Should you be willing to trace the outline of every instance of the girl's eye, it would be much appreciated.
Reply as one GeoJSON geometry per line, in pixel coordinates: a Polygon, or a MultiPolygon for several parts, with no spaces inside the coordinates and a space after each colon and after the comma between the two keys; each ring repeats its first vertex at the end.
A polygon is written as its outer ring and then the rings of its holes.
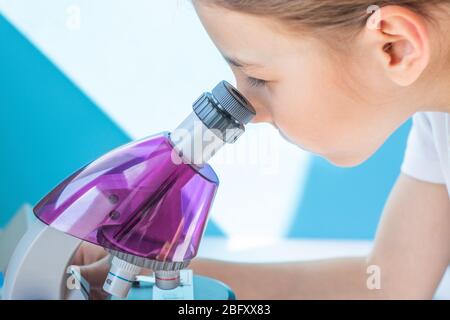
{"type": "Polygon", "coordinates": [[[247,80],[250,86],[255,87],[261,87],[266,85],[267,83],[268,82],[264,80],[251,77],[247,77],[247,80]]]}

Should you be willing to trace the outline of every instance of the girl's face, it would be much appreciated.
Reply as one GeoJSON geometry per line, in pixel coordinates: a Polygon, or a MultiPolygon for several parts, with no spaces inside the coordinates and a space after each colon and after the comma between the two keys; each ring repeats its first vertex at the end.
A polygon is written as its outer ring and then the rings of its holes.
{"type": "Polygon", "coordinates": [[[398,101],[403,89],[388,81],[373,52],[369,50],[366,42],[358,40],[359,35],[352,41],[348,41],[350,48],[344,53],[330,48],[324,41],[299,33],[288,32],[280,23],[266,18],[234,12],[220,7],[205,4],[201,1],[194,1],[195,8],[204,26],[219,50],[231,66],[237,81],[237,87],[253,104],[257,112],[254,122],[268,122],[275,126],[288,140],[307,150],[320,155],[339,166],[353,166],[361,163],[371,156],[398,127],[413,114],[405,108],[398,101]]]}

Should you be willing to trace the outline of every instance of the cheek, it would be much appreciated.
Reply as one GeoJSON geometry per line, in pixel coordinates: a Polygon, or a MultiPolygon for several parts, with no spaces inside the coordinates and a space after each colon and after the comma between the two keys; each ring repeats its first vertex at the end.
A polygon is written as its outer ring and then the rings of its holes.
{"type": "Polygon", "coordinates": [[[365,108],[363,103],[351,98],[351,93],[346,91],[340,84],[336,83],[336,76],[330,72],[310,73],[311,75],[320,74],[320,76],[311,76],[307,78],[298,78],[285,82],[286,84],[275,89],[272,94],[272,103],[271,108],[273,117],[276,124],[291,141],[314,153],[319,154],[340,165],[345,165],[350,162],[360,162],[372,153],[377,143],[373,133],[374,127],[371,119],[376,118],[369,108],[365,108]]]}

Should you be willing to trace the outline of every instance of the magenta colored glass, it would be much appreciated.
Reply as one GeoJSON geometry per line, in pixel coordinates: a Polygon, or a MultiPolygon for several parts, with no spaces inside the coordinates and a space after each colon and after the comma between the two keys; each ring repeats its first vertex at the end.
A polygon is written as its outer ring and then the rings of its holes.
{"type": "Polygon", "coordinates": [[[78,171],[64,181],[38,203],[34,210],[36,216],[45,223],[61,231],[103,247],[158,261],[187,261],[195,256],[208,219],[208,213],[213,201],[219,182],[212,168],[208,164],[199,169],[184,163],[176,164],[172,160],[172,147],[167,132],[119,147],[78,171]]]}

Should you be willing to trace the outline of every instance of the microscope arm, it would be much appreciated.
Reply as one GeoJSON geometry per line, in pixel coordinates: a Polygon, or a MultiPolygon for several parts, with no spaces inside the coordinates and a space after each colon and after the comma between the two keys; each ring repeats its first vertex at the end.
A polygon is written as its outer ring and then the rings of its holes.
{"type": "Polygon", "coordinates": [[[6,271],[3,292],[3,299],[23,300],[30,299],[36,299],[40,300],[47,299],[83,299],[80,290],[68,290],[67,281],[68,276],[67,269],[74,254],[81,242],[81,240],[58,231],[35,219],[29,228],[19,242],[10,260],[6,271]]]}

